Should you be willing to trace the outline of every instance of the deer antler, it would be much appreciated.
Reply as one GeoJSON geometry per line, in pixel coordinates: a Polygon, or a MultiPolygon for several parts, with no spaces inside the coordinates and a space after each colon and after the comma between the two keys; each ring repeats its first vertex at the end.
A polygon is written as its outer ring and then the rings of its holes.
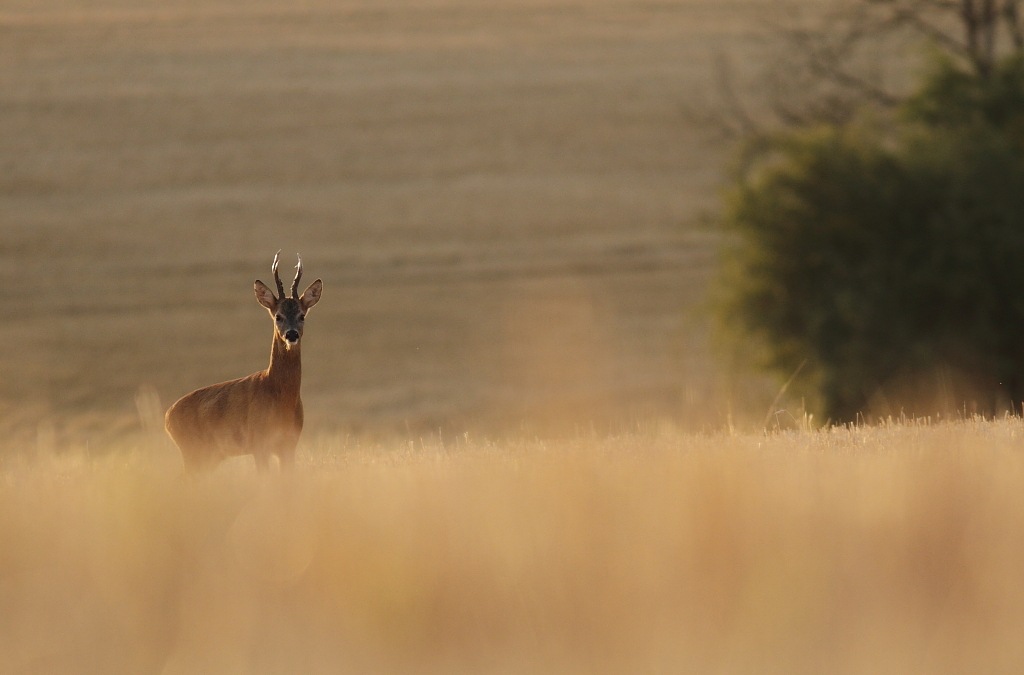
{"type": "Polygon", "coordinates": [[[274,256],[272,268],[279,295],[278,300],[284,299],[285,295],[284,286],[279,276],[278,271],[279,258],[280,250],[274,256]]]}
{"type": "Polygon", "coordinates": [[[299,282],[301,278],[302,272],[302,265],[301,256],[297,254],[298,261],[296,267],[296,274],[291,287],[291,295],[293,299],[298,299],[298,288],[299,282]]]}

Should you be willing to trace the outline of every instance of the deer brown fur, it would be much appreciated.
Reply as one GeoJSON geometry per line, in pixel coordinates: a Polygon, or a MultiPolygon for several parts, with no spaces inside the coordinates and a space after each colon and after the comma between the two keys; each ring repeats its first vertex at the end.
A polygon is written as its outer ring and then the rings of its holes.
{"type": "Polygon", "coordinates": [[[285,297],[284,287],[278,275],[278,258],[276,254],[272,268],[278,290],[278,297],[258,279],[254,285],[257,301],[269,311],[274,320],[274,331],[269,368],[245,377],[203,387],[183,396],[168,409],[165,418],[165,428],[181,452],[186,470],[193,471],[214,466],[227,457],[252,453],[258,469],[266,470],[271,456],[276,455],[283,469],[293,466],[296,445],[303,426],[303,410],[300,396],[301,376],[301,356],[300,347],[305,315],[319,300],[323,282],[318,278],[298,297],[297,290],[303,269],[300,257],[290,297],[285,297]]]}

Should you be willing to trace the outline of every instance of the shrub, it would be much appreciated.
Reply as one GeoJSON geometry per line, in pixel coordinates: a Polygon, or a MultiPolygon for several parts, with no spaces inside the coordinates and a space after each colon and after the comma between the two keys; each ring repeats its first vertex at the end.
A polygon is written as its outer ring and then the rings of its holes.
{"type": "Polygon", "coordinates": [[[970,401],[987,413],[1024,396],[1024,61],[1012,57],[984,76],[958,69],[951,61],[941,59],[903,108],[894,132],[864,122],[789,130],[772,137],[753,164],[737,174],[723,219],[730,234],[725,251],[719,312],[724,324],[755,340],[762,348],[764,365],[788,377],[806,361],[794,386],[814,401],[821,416],[844,422],[868,411],[930,414],[944,403],[970,401]]]}

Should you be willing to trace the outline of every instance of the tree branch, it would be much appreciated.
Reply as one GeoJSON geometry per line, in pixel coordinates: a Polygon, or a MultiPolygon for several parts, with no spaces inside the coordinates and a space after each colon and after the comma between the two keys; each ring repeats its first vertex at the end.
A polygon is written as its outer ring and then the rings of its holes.
{"type": "Polygon", "coordinates": [[[971,53],[970,46],[958,40],[922,18],[919,13],[912,10],[898,10],[893,20],[908,26],[942,46],[962,56],[970,57],[971,53]]]}
{"type": "Polygon", "coordinates": [[[1010,36],[1015,48],[1018,52],[1024,50],[1024,30],[1022,30],[1019,14],[1019,0],[1004,0],[1003,9],[1003,14],[1010,36]]]}
{"type": "Polygon", "coordinates": [[[716,72],[719,90],[729,114],[739,124],[741,133],[748,136],[761,132],[760,127],[748,113],[736,94],[733,83],[732,68],[728,59],[723,53],[719,53],[716,59],[716,72]]]}

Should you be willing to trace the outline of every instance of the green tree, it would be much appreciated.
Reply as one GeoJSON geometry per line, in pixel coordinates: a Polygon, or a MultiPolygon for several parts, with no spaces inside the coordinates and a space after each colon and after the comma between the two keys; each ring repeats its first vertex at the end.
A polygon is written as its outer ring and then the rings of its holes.
{"type": "Polygon", "coordinates": [[[760,345],[764,364],[786,377],[806,363],[794,385],[813,399],[820,415],[838,421],[851,420],[883,403],[889,412],[928,414],[936,411],[938,391],[944,388],[946,401],[971,401],[987,412],[1024,398],[1024,61],[1018,53],[982,66],[940,54],[916,91],[900,105],[894,126],[860,121],[800,125],[759,138],[755,160],[743,163],[729,194],[724,222],[729,233],[720,285],[719,314],[724,324],[760,345]]]}

